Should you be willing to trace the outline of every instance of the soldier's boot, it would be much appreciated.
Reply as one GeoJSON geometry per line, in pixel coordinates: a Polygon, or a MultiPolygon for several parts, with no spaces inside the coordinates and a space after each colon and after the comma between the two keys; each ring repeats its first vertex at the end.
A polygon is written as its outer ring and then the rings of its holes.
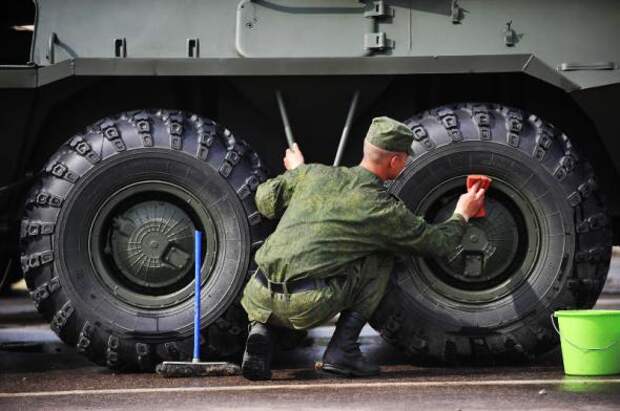
{"type": "Polygon", "coordinates": [[[272,330],[265,324],[257,322],[253,322],[250,329],[242,362],[242,373],[244,377],[250,380],[267,380],[271,379],[271,363],[273,351],[273,339],[272,330]]]}
{"type": "Polygon", "coordinates": [[[366,321],[360,314],[349,311],[343,311],[340,315],[333,335],[324,354],[322,363],[321,370],[347,377],[366,377],[378,375],[380,371],[379,367],[368,362],[360,350],[357,342],[360,333],[366,321]]]}

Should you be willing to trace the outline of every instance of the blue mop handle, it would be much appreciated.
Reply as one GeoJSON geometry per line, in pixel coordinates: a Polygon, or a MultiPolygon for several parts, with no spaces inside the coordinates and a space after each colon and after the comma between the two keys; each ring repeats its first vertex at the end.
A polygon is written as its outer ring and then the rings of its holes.
{"type": "Polygon", "coordinates": [[[201,268],[202,264],[201,260],[202,254],[202,233],[199,231],[195,231],[194,240],[195,274],[195,291],[194,314],[194,339],[193,362],[200,362],[200,330],[201,308],[200,300],[201,286],[201,268]]]}

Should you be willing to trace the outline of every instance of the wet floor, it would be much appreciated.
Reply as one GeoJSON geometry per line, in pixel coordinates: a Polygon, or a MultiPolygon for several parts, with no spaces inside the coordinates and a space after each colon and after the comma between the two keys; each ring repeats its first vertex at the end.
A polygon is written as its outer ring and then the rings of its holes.
{"type": "MultiPolygon", "coordinates": [[[[555,351],[534,365],[523,367],[460,368],[420,367],[411,364],[397,351],[388,345],[369,327],[365,327],[360,340],[362,349],[371,359],[382,365],[382,376],[366,380],[329,378],[313,371],[314,360],[320,358],[333,330],[333,324],[317,328],[310,332],[311,344],[305,347],[277,354],[273,381],[254,383],[239,377],[219,377],[184,379],[165,379],[153,374],[115,374],[104,368],[95,366],[61,343],[33,309],[28,297],[23,293],[10,297],[3,297],[0,312],[0,410],[51,409],[218,409],[366,409],[441,409],[452,410],[481,409],[620,410],[620,376],[601,378],[566,377],[563,373],[559,351],[555,351]]],[[[599,301],[598,308],[620,308],[620,296],[607,295],[599,301]]]]}

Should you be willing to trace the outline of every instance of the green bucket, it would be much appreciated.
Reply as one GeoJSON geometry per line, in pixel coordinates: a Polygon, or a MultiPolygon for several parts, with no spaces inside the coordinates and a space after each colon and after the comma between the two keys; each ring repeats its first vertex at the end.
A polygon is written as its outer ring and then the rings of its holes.
{"type": "Polygon", "coordinates": [[[561,337],[561,348],[565,373],[569,375],[609,375],[620,374],[620,310],[562,310],[554,313],[551,319],[554,327],[561,337]],[[558,317],[559,331],[556,327],[553,316],[558,317]]]}

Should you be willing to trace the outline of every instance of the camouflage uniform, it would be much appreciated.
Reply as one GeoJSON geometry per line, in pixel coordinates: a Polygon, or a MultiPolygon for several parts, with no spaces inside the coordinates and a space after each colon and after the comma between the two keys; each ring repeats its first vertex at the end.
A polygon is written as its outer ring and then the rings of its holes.
{"type": "Polygon", "coordinates": [[[306,278],[327,279],[328,287],[291,294],[272,293],[253,276],[248,283],[241,302],[251,321],[298,329],[306,329],[321,324],[343,310],[352,310],[369,319],[383,296],[392,267],[394,254],[449,255],[459,243],[466,227],[463,217],[456,214],[444,223],[432,225],[410,212],[402,202],[388,193],[377,176],[362,167],[332,167],[316,164],[300,166],[260,185],[256,195],[256,204],[261,214],[270,219],[281,218],[276,230],[256,253],[255,259],[259,268],[275,283],[306,278]]]}

